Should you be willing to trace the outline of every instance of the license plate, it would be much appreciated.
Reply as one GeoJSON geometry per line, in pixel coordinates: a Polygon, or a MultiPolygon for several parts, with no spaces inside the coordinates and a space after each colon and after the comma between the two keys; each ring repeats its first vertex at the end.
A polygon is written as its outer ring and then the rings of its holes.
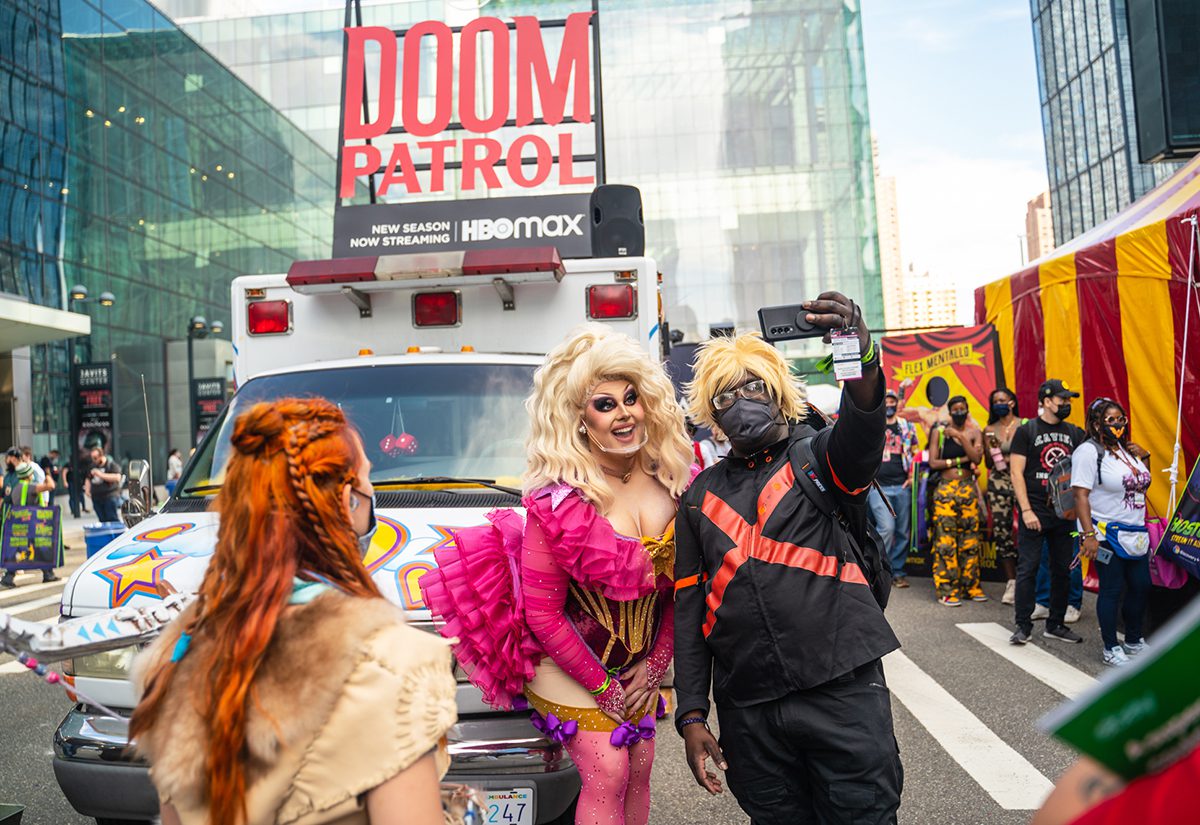
{"type": "Polygon", "coordinates": [[[486,825],[534,825],[533,792],[527,787],[501,790],[488,790],[484,792],[486,805],[483,820],[486,825]]]}

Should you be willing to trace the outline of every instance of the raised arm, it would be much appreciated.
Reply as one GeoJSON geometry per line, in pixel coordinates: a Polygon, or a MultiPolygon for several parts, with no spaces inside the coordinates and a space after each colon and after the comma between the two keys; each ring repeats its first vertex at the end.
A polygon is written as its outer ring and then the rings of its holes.
{"type": "Polygon", "coordinates": [[[522,578],[521,585],[527,625],[547,653],[564,672],[595,695],[598,706],[618,723],[624,721],[624,692],[619,680],[611,677],[565,616],[564,608],[570,580],[568,574],[557,563],[551,551],[542,526],[531,509],[527,515],[526,529],[522,552],[522,578]]]}

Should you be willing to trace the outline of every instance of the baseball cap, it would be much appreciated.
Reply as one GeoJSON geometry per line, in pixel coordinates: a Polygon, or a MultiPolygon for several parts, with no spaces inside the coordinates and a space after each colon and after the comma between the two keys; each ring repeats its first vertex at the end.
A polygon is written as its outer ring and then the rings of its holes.
{"type": "Polygon", "coordinates": [[[894,398],[898,400],[899,398],[897,391],[889,388],[885,392],[885,397],[889,397],[894,398]]]}
{"type": "Polygon", "coordinates": [[[7,449],[5,456],[8,457],[21,459],[22,455],[20,449],[14,446],[7,449]]]}
{"type": "Polygon", "coordinates": [[[1080,393],[1072,391],[1066,383],[1058,379],[1049,379],[1040,386],[1038,395],[1039,401],[1052,396],[1056,396],[1060,398],[1076,398],[1080,397],[1080,393]]]}

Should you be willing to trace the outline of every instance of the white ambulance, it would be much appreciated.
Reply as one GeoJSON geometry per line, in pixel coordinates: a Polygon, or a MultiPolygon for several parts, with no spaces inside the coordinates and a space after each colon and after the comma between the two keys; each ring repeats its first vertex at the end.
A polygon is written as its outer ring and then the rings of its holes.
{"type": "MultiPolygon", "coordinates": [[[[341,405],[361,434],[371,461],[380,525],[365,561],[383,594],[404,608],[411,622],[434,631],[418,582],[455,527],[480,524],[491,508],[517,506],[528,418],[523,404],[542,356],[580,322],[599,320],[639,340],[655,360],[661,357],[663,331],[656,265],[646,257],[561,261],[553,247],[296,262],[287,275],[243,276],[232,283],[232,335],[238,391],[189,462],[172,499],[76,570],[63,592],[62,616],[78,617],[126,605],[153,604],[164,581],[179,592],[196,592],[215,544],[218,518],[209,508],[221,485],[235,416],[256,402],[286,396],[322,395],[341,405]]],[[[145,766],[126,754],[127,717],[136,699],[127,675],[134,648],[69,660],[64,669],[80,692],[122,714],[115,718],[81,702],[68,713],[54,736],[54,767],[60,786],[76,810],[103,824],[149,822],[158,808],[145,766]]],[[[579,784],[577,772],[563,748],[534,731],[527,713],[495,713],[459,673],[458,720],[450,735],[451,771],[449,778],[484,790],[488,805],[483,821],[511,825],[570,822],[579,784]]]]}

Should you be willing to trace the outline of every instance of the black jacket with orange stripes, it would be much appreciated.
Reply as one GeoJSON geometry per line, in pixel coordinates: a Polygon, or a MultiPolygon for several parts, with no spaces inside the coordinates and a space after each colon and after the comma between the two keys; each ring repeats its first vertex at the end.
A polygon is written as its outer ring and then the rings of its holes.
{"type": "Polygon", "coordinates": [[[882,459],[885,419],[881,397],[875,410],[861,412],[844,392],[837,423],[818,432],[805,425],[794,426],[789,438],[749,458],[729,457],[700,473],[682,498],[676,525],[675,685],[679,720],[686,711],[709,711],[709,686],[718,705],[750,706],[825,683],[900,647],[853,556],[845,530],[816,507],[794,479],[801,470],[797,440],[811,436],[819,478],[834,493],[849,519],[865,517],[864,499],[882,459]]]}

